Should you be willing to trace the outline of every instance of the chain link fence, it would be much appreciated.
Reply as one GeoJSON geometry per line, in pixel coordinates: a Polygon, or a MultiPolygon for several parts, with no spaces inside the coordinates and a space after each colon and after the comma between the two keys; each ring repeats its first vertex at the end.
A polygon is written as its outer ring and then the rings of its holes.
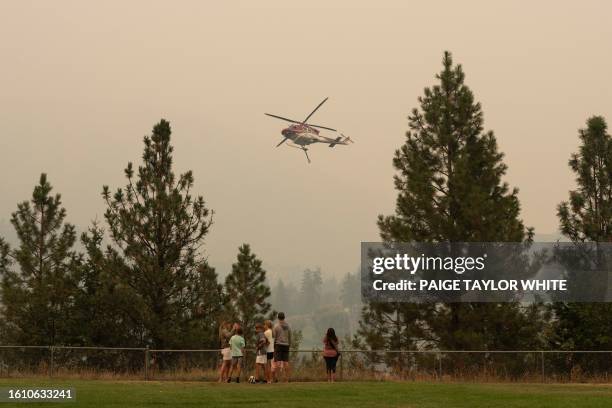
{"type": "MultiPolygon", "coordinates": [[[[612,382],[612,351],[593,351],[589,350],[571,351],[538,350],[534,351],[507,351],[373,350],[342,350],[337,367],[337,380],[357,380],[470,381],[486,382],[505,381],[546,382],[612,382]]],[[[213,349],[191,350],[160,350],[140,348],[71,347],[63,346],[0,346],[0,378],[44,376],[62,378],[216,381],[219,373],[220,351],[213,349]]],[[[290,357],[292,381],[322,381],[326,379],[325,364],[320,350],[292,350],[290,357]]],[[[254,374],[255,352],[247,349],[242,377],[254,374]]]]}

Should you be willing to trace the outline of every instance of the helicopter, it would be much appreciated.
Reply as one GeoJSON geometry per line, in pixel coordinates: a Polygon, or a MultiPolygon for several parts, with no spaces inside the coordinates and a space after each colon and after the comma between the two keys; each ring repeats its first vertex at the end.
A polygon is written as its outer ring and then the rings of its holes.
{"type": "Polygon", "coordinates": [[[335,129],[319,125],[309,124],[307,122],[313,115],[329,98],[327,96],[323,101],[319,103],[313,111],[302,121],[298,121],[273,114],[265,113],[265,115],[292,123],[293,124],[282,130],[283,139],[275,146],[278,147],[288,141],[287,146],[301,149],[305,153],[308,163],[311,163],[308,153],[308,145],[316,143],[322,143],[327,144],[331,148],[337,145],[347,145],[354,142],[351,138],[340,133],[340,136],[333,138],[321,135],[319,129],[323,129],[334,132],[339,132],[335,129]]]}

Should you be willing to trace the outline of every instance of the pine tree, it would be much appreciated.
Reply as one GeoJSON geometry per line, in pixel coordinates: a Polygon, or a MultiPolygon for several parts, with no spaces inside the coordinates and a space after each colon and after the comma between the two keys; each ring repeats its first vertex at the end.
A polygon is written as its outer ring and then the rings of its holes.
{"type": "Polygon", "coordinates": [[[569,192],[569,202],[559,203],[558,210],[561,232],[574,242],[590,241],[595,242],[607,242],[612,241],[612,142],[611,137],[607,132],[606,120],[598,115],[587,119],[587,128],[578,130],[581,143],[578,153],[572,154],[568,165],[576,175],[577,190],[569,192]]]}
{"type": "MultiPolygon", "coordinates": [[[[109,260],[113,258],[104,252],[102,243],[104,236],[104,231],[95,221],[88,231],[81,234],[81,242],[85,252],[78,276],[79,286],[74,310],[75,320],[79,322],[78,331],[79,343],[86,346],[133,347],[140,345],[139,339],[142,335],[142,330],[134,331],[131,311],[135,302],[135,297],[131,290],[113,273],[115,268],[109,260]]],[[[106,363],[103,358],[98,364],[102,365],[106,363]]],[[[111,254],[115,250],[109,249],[111,254]]]]}
{"type": "Polygon", "coordinates": [[[359,273],[352,273],[348,272],[345,276],[342,282],[342,286],[341,291],[340,298],[343,306],[351,309],[357,306],[361,306],[361,300],[360,277],[359,273]]]}
{"type": "Polygon", "coordinates": [[[287,295],[287,289],[283,281],[280,277],[277,282],[277,283],[271,291],[271,303],[275,310],[280,311],[288,312],[287,308],[290,303],[290,299],[287,295]]]}
{"type": "Polygon", "coordinates": [[[194,180],[191,170],[176,177],[172,169],[173,164],[170,123],[162,119],[153,129],[152,135],[144,137],[143,161],[136,176],[131,162],[125,170],[127,185],[112,195],[106,185],[103,189],[103,197],[107,205],[105,216],[109,226],[109,232],[118,252],[109,256],[117,277],[132,292],[134,303],[131,310],[135,331],[142,327],[144,341],[156,348],[182,347],[190,337],[185,335],[199,317],[193,312],[210,294],[205,292],[206,287],[201,284],[201,265],[206,261],[200,251],[212,223],[212,215],[201,196],[193,197],[192,192],[194,180]]]}
{"type": "Polygon", "coordinates": [[[317,308],[320,303],[321,290],[322,282],[322,278],[320,269],[310,270],[312,269],[307,269],[303,272],[300,290],[301,306],[301,312],[312,312],[317,308]]]}
{"type": "Polygon", "coordinates": [[[189,344],[200,344],[205,348],[214,348],[218,347],[218,324],[221,316],[227,314],[227,299],[222,285],[218,283],[218,276],[215,269],[206,262],[204,262],[198,267],[199,277],[199,288],[197,292],[206,294],[206,296],[200,299],[193,314],[198,318],[194,321],[194,329],[189,331],[193,339],[189,344]]]}
{"type": "Polygon", "coordinates": [[[12,214],[11,221],[17,233],[19,246],[11,251],[5,243],[0,243],[0,271],[2,271],[2,300],[6,341],[29,345],[50,345],[71,344],[73,340],[70,335],[72,331],[72,313],[77,285],[76,272],[81,262],[73,247],[77,238],[73,224],[65,223],[66,211],[61,205],[61,198],[60,194],[52,195],[52,187],[44,173],[40,177],[39,184],[35,186],[31,200],[20,203],[16,212],[12,214]],[[11,268],[11,262],[20,268],[16,271],[11,268]]]}
{"type": "Polygon", "coordinates": [[[395,187],[398,191],[395,215],[379,217],[378,223],[383,240],[400,242],[492,242],[499,241],[522,242],[530,233],[519,218],[520,208],[517,189],[510,190],[508,184],[500,180],[506,171],[502,153],[498,152],[496,139],[492,131],[483,132],[483,115],[480,104],[475,102],[473,93],[464,83],[465,76],[461,65],[454,66],[449,52],[444,53],[442,72],[436,76],[440,84],[424,90],[424,97],[418,98],[421,109],[414,108],[410,116],[406,142],[395,154],[393,164],[399,174],[394,177],[395,187]]]}
{"type": "Polygon", "coordinates": [[[228,302],[236,320],[241,322],[247,344],[253,344],[255,333],[255,324],[264,320],[271,307],[267,300],[271,293],[269,288],[266,284],[266,272],[262,267],[262,263],[251,250],[249,244],[244,244],[238,248],[237,262],[233,264],[231,273],[226,277],[225,288],[228,298],[228,302]]]}
{"type": "Polygon", "coordinates": [[[5,238],[0,237],[0,276],[3,276],[10,268],[12,264],[12,261],[10,257],[10,251],[11,253],[10,245],[3,239],[5,238]]]}
{"type": "MultiPolygon", "coordinates": [[[[11,251],[10,245],[0,235],[0,277],[3,277],[13,272],[11,269],[13,263],[10,255],[11,251]]],[[[10,337],[8,333],[9,329],[8,329],[6,320],[3,316],[0,319],[0,340],[4,340],[6,342],[11,342],[10,337]]]]}
{"type": "MultiPolygon", "coordinates": [[[[612,241],[612,137],[608,134],[606,120],[598,115],[587,119],[586,128],[579,130],[580,147],[578,153],[573,154],[569,161],[569,166],[576,176],[577,189],[569,192],[569,201],[559,203],[557,215],[559,219],[561,232],[573,242],[584,242],[607,243],[612,241]]],[[[554,346],[564,349],[597,350],[610,350],[612,346],[612,305],[608,303],[556,303],[553,308],[556,316],[554,346]]],[[[585,368],[594,367],[595,361],[585,360],[585,368]]],[[[574,356],[583,360],[589,356],[574,356]]],[[[605,288],[605,284],[596,286],[605,288]]],[[[583,280],[588,277],[580,276],[583,280]]]]}
{"type": "MultiPolygon", "coordinates": [[[[424,96],[418,99],[420,106],[412,111],[405,143],[395,153],[393,164],[398,173],[394,178],[395,187],[398,192],[395,214],[378,218],[378,224],[383,242],[521,242],[532,239],[533,231],[524,226],[519,217],[520,209],[517,189],[511,189],[502,179],[507,169],[492,131],[484,131],[481,105],[475,101],[473,93],[464,83],[465,76],[461,65],[453,65],[451,54],[445,51],[443,59],[443,70],[436,77],[440,84],[424,89],[424,96]]],[[[382,304],[370,303],[364,307],[361,334],[373,343],[388,347],[414,348],[427,343],[445,349],[485,349],[518,347],[521,336],[507,336],[507,329],[529,323],[520,306],[515,304],[452,304],[435,306],[427,304],[382,304]]]]}
{"type": "Polygon", "coordinates": [[[301,293],[295,286],[293,283],[285,283],[280,277],[277,282],[277,283],[271,291],[271,302],[274,309],[276,312],[282,311],[289,315],[300,314],[301,312],[301,293]]]}

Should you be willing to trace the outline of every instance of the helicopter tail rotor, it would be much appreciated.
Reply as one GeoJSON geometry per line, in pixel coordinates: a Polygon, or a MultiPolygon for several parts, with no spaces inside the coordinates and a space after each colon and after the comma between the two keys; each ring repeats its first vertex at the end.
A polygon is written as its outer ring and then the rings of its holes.
{"type": "Polygon", "coordinates": [[[342,144],[345,145],[350,143],[354,143],[354,142],[350,137],[343,135],[345,134],[340,133],[341,136],[337,137],[334,141],[329,144],[329,147],[332,148],[336,145],[338,144],[342,144]]]}
{"type": "Polygon", "coordinates": [[[354,143],[354,142],[349,136],[345,136],[345,135],[341,133],[342,139],[343,137],[342,141],[345,142],[346,142],[346,144],[350,143],[354,143]]]}

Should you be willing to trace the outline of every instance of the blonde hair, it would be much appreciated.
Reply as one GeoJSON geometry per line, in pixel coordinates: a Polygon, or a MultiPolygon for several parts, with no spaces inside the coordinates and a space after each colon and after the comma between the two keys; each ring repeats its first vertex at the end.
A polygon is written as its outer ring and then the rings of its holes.
{"type": "Polygon", "coordinates": [[[265,320],[264,322],[264,326],[268,329],[271,329],[272,328],[272,324],[271,320],[265,320]]]}

